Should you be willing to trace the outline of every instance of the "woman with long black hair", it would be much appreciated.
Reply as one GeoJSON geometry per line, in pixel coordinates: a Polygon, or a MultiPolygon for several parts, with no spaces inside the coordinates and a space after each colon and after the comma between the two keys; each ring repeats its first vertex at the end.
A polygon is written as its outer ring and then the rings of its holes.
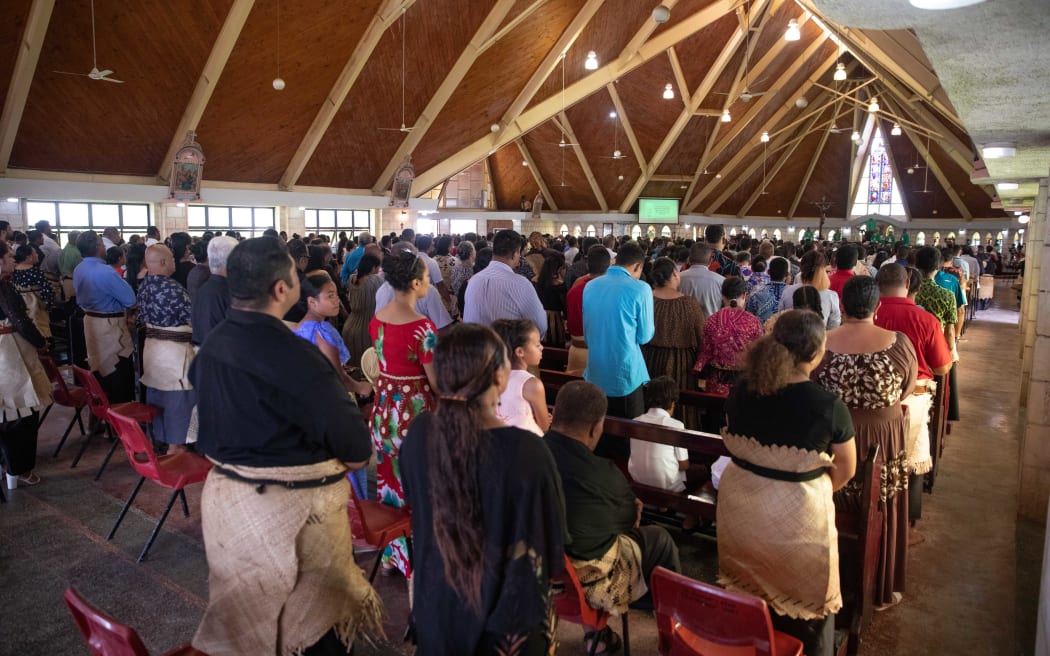
{"type": "Polygon", "coordinates": [[[551,603],[550,578],[564,570],[563,542],[566,536],[560,480],[553,458],[542,440],[532,433],[505,425],[497,416],[497,404],[511,369],[504,344],[490,328],[474,324],[454,324],[441,332],[433,355],[440,399],[435,412],[422,414],[411,424],[401,450],[401,463],[404,491],[412,512],[414,591],[413,615],[420,653],[435,655],[508,654],[547,654],[554,643],[555,622],[551,603]]]}

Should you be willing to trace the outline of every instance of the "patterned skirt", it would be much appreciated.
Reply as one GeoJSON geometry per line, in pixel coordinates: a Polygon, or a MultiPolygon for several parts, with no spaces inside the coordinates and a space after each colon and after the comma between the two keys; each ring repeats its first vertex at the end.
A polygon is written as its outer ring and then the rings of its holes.
{"type": "MultiPolygon", "coordinates": [[[[411,422],[423,412],[433,409],[435,402],[434,393],[425,375],[413,376],[397,376],[381,373],[375,384],[377,395],[372,417],[372,440],[377,458],[377,495],[380,502],[399,508],[405,505],[405,496],[402,487],[399,460],[400,447],[411,422]]],[[[389,544],[383,554],[384,565],[395,567],[407,576],[411,576],[411,567],[408,557],[407,542],[403,537],[389,544]]]]}

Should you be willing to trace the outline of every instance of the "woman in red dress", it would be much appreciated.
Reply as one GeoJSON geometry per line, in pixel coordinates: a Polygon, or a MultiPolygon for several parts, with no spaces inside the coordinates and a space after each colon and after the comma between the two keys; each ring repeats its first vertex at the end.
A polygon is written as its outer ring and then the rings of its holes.
{"type": "MultiPolygon", "coordinates": [[[[435,325],[415,310],[415,302],[426,295],[429,285],[427,267],[413,252],[384,257],[383,268],[385,279],[395,290],[394,300],[379,310],[368,326],[381,372],[375,383],[377,394],[372,420],[372,441],[377,454],[377,489],[379,502],[400,508],[405,505],[399,461],[400,447],[409,425],[418,415],[435,407],[435,377],[432,361],[436,335],[435,325]]],[[[384,566],[398,569],[408,577],[412,575],[405,538],[401,538],[389,544],[383,556],[384,566]]]]}

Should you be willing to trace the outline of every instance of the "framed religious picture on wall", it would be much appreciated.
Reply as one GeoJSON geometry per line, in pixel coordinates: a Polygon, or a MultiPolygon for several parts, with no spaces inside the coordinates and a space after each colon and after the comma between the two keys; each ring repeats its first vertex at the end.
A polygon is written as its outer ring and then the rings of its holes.
{"type": "Polygon", "coordinates": [[[411,156],[409,155],[395,173],[391,191],[391,199],[389,205],[393,207],[401,207],[405,208],[409,207],[409,202],[411,195],[411,190],[415,175],[414,168],[411,163],[411,156]]]}
{"type": "Polygon", "coordinates": [[[200,190],[205,160],[200,144],[195,141],[195,132],[189,131],[183,144],[176,153],[169,178],[169,194],[168,199],[178,201],[197,201],[201,199],[200,190]]]}
{"type": "Polygon", "coordinates": [[[604,235],[614,234],[614,223],[602,223],[602,237],[606,236],[604,235]]]}

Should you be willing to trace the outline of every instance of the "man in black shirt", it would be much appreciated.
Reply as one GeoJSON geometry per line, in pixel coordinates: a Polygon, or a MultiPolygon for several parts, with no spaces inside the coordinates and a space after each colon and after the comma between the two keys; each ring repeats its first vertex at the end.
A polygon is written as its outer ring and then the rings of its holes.
{"type": "MultiPolygon", "coordinates": [[[[564,548],[573,562],[590,605],[607,610],[626,611],[628,604],[644,596],[652,570],[660,565],[677,573],[681,570],[678,549],[667,530],[656,526],[639,526],[642,504],[634,495],[627,480],[612,461],[595,455],[593,451],[602,435],[607,405],[605,394],[595,385],[581,380],[564,385],[558,392],[551,427],[544,440],[551,451],[561,476],[566,506],[565,516],[571,540],[564,548]]],[[[608,645],[609,636],[599,636],[600,640],[608,645]]]]}
{"type": "Polygon", "coordinates": [[[245,241],[234,248],[228,259],[227,280],[232,305],[225,320],[212,331],[191,366],[190,377],[198,393],[199,433],[197,449],[216,463],[206,482],[202,497],[202,522],[209,569],[209,605],[193,643],[205,653],[347,653],[354,636],[336,627],[374,627],[380,603],[353,560],[346,509],[349,498],[346,470],[363,468],[372,453],[369,433],[357,407],[348,396],[331,364],[314,345],[292,333],[280,319],[299,298],[299,281],[285,245],[277,239],[264,237],[245,241]]]}
{"type": "Polygon", "coordinates": [[[208,244],[208,266],[211,274],[197,292],[192,304],[192,340],[194,345],[199,346],[203,343],[206,336],[220,323],[225,319],[230,305],[230,297],[226,279],[228,255],[238,243],[234,237],[219,236],[211,239],[208,244]]]}

